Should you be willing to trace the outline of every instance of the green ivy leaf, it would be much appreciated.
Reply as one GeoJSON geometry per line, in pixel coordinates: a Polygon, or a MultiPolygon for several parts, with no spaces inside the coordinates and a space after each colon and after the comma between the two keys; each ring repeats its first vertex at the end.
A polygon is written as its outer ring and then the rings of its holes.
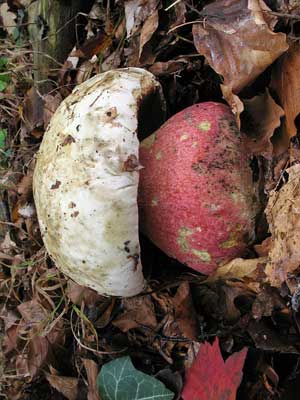
{"type": "Polygon", "coordinates": [[[103,366],[97,378],[97,384],[101,398],[101,400],[171,400],[174,398],[174,394],[164,386],[164,384],[155,378],[136,370],[132,363],[129,356],[119,358],[108,363],[103,366]]]}

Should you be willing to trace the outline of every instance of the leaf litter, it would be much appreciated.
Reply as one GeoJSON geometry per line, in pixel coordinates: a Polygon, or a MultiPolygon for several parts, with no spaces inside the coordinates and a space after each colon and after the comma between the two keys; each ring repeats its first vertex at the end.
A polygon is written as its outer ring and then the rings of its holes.
{"type": "Polygon", "coordinates": [[[96,382],[110,362],[120,362],[130,356],[133,362],[128,369],[162,381],[175,399],[198,395],[204,400],[217,398],[260,400],[281,398],[289,380],[297,377],[300,325],[298,313],[300,306],[298,243],[299,112],[298,108],[299,70],[298,22],[300,18],[300,6],[293,1],[190,1],[129,0],[94,2],[91,12],[82,17],[83,31],[78,30],[78,41],[53,80],[48,93],[41,93],[32,75],[33,60],[24,17],[29,1],[8,1],[1,5],[0,16],[4,28],[0,35],[0,82],[0,115],[1,157],[0,330],[0,388],[7,398],[13,399],[55,398],[100,400],[96,382]],[[257,222],[257,240],[244,256],[222,266],[209,278],[193,273],[161,253],[145,240],[141,243],[144,265],[149,275],[149,291],[131,299],[107,298],[78,285],[61,275],[44,251],[35,213],[32,195],[32,174],[36,151],[53,113],[75,86],[97,73],[125,66],[144,67],[156,75],[162,84],[167,101],[169,116],[192,104],[203,101],[227,101],[240,121],[244,139],[253,158],[253,174],[260,191],[266,217],[262,216],[257,222]]]}

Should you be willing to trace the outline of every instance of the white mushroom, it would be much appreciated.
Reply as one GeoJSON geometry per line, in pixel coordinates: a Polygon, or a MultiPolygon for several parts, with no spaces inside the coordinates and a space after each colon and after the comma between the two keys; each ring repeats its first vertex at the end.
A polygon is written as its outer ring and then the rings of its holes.
{"type": "Polygon", "coordinates": [[[164,118],[164,101],[160,85],[152,74],[140,68],[128,68],[110,71],[96,76],[76,87],[72,94],[63,101],[52,118],[44,137],[38,154],[33,181],[35,203],[42,236],[47,250],[61,271],[78,283],[90,287],[103,294],[121,296],[134,296],[143,289],[144,281],[140,257],[137,194],[139,175],[138,151],[139,147],[138,131],[143,137],[159,127],[164,118]]]}

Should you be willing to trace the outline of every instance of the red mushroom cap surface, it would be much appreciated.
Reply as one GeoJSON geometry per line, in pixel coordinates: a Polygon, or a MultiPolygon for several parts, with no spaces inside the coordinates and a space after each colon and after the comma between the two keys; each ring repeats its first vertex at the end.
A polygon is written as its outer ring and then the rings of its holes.
{"type": "Polygon", "coordinates": [[[185,109],[172,117],[159,129],[140,144],[140,163],[144,167],[140,172],[139,192],[140,224],[142,232],[165,253],[192,268],[205,274],[210,274],[222,263],[242,255],[247,245],[254,238],[255,218],[258,211],[258,203],[256,199],[256,191],[252,176],[252,171],[249,165],[250,158],[243,146],[240,133],[236,125],[234,116],[228,106],[213,101],[194,105],[185,109]]]}

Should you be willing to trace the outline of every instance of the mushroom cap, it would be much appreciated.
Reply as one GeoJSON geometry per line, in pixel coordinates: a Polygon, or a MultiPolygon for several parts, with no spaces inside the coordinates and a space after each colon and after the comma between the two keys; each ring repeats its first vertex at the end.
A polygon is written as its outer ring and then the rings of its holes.
{"type": "Polygon", "coordinates": [[[140,175],[139,198],[141,227],[143,232],[165,253],[192,268],[205,274],[211,274],[220,264],[238,256],[242,255],[248,243],[254,238],[255,220],[259,207],[256,198],[256,189],[253,183],[252,171],[249,165],[249,157],[243,145],[240,133],[237,128],[234,117],[227,105],[211,102],[192,105],[172,117],[153,134],[142,142],[140,148],[140,161],[144,168],[140,175]]]}
{"type": "Polygon", "coordinates": [[[163,111],[163,98],[160,85],[152,74],[140,68],[126,68],[97,75],[76,87],[72,94],[63,101],[53,116],[44,136],[38,155],[33,180],[34,197],[42,236],[47,250],[60,270],[79,284],[87,286],[102,294],[121,296],[134,296],[143,289],[144,281],[140,259],[140,250],[138,230],[138,217],[137,194],[139,175],[139,141],[137,135],[142,103],[152,94],[163,111]]]}

